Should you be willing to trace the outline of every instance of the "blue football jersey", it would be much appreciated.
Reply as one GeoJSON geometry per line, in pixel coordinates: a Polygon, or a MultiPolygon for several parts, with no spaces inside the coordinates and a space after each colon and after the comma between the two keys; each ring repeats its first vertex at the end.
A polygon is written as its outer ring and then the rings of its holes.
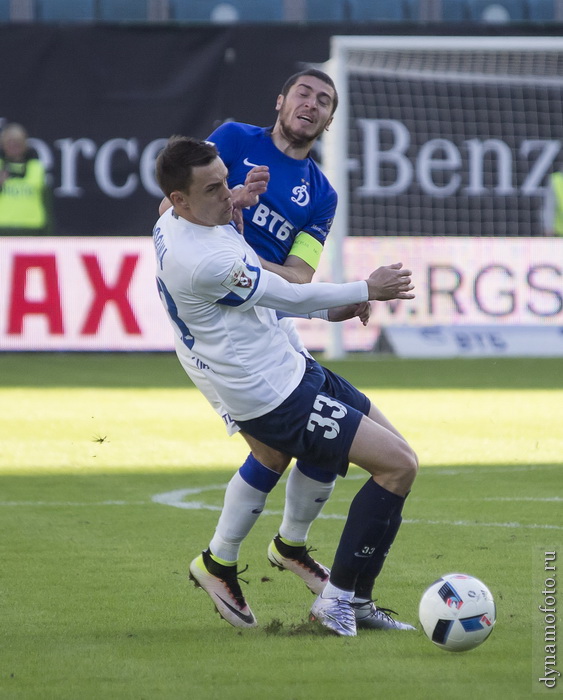
{"type": "Polygon", "coordinates": [[[275,146],[270,135],[270,129],[234,122],[229,122],[220,126],[209,136],[209,140],[216,144],[220,155],[229,171],[228,184],[231,189],[244,183],[249,170],[256,165],[267,165],[270,169],[270,180],[267,192],[261,196],[258,204],[243,211],[245,239],[258,254],[266,260],[279,264],[284,263],[298,234],[303,231],[309,234],[323,245],[329,232],[336,210],[337,194],[312,158],[294,159],[284,154],[275,146]]]}

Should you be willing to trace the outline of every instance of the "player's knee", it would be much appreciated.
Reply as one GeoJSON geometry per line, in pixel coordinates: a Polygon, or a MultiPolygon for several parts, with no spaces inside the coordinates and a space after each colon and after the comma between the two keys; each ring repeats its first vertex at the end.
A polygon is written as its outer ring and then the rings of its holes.
{"type": "Polygon", "coordinates": [[[400,470],[402,474],[402,480],[406,483],[412,484],[414,481],[418,472],[419,464],[418,459],[416,454],[409,445],[405,443],[402,456],[401,454],[401,463],[400,470]]]}
{"type": "Polygon", "coordinates": [[[412,449],[405,443],[400,454],[396,459],[392,468],[382,477],[385,481],[378,481],[381,485],[398,494],[404,496],[410,491],[418,470],[418,461],[416,455],[412,449]]]}
{"type": "Polygon", "coordinates": [[[413,482],[416,477],[418,473],[419,467],[419,462],[417,454],[411,448],[411,462],[410,471],[412,478],[413,482]]]}

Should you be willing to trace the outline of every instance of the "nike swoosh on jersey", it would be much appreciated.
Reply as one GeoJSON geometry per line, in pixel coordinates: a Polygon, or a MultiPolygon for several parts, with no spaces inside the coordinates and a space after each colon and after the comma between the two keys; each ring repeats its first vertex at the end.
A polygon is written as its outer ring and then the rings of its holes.
{"type": "Polygon", "coordinates": [[[259,167],[258,165],[253,163],[248,160],[248,158],[246,158],[243,160],[243,164],[249,167],[259,167]]]}
{"type": "Polygon", "coordinates": [[[221,600],[224,605],[230,610],[240,619],[244,622],[248,624],[254,623],[254,619],[253,615],[249,614],[245,614],[236,608],[231,605],[225,600],[216,594],[218,599],[221,600]]]}
{"type": "Polygon", "coordinates": [[[315,501],[317,503],[322,503],[327,501],[329,499],[327,498],[316,498],[315,501]]]}

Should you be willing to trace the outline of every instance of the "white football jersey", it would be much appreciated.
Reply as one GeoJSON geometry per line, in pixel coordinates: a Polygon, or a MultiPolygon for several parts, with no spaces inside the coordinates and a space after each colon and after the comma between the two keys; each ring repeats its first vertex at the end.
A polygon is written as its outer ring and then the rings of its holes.
{"type": "Polygon", "coordinates": [[[335,306],[367,300],[367,285],[365,281],[337,285],[324,283],[291,284],[262,268],[257,255],[232,225],[207,227],[191,223],[168,210],[158,221],[153,231],[157,268],[157,283],[161,299],[181,343],[176,342],[180,354],[185,351],[205,373],[233,420],[248,420],[266,414],[281,404],[299,384],[305,369],[305,359],[293,345],[280,324],[274,309],[287,313],[304,314],[335,306]]]}

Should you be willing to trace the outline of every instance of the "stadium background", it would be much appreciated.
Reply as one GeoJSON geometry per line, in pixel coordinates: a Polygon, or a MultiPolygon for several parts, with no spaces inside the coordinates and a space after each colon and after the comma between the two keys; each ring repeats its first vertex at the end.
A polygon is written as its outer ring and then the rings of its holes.
{"type": "MultiPolygon", "coordinates": [[[[562,359],[506,358],[500,326],[515,301],[521,325],[528,306],[550,316],[541,328],[558,330],[563,241],[533,236],[482,236],[475,230],[464,236],[349,236],[347,274],[354,274],[352,258],[366,258],[358,244],[367,242],[381,258],[401,250],[416,262],[418,316],[408,316],[402,307],[380,308],[386,326],[415,330],[417,321],[462,322],[441,306],[451,298],[475,322],[482,307],[488,313],[487,331],[478,336],[465,324],[458,326],[462,345],[493,346],[493,359],[402,360],[363,352],[328,365],[367,393],[416,449],[422,468],[407,504],[403,528],[378,585],[378,604],[391,606],[413,625],[423,588],[447,571],[466,571],[487,582],[498,603],[498,623],[490,641],[472,653],[448,655],[430,643],[421,630],[411,635],[364,634],[353,643],[317,634],[306,621],[312,600],[302,583],[272,570],[263,556],[283,510],[284,488],[278,486],[247,542],[240,565],[249,565],[245,590],[262,626],[253,634],[238,634],[216,616],[202,592],[186,586],[187,563],[207,540],[215,524],[225,485],[246,455],[243,441],[230,441],[171,353],[0,352],[0,616],[0,697],[27,700],[163,698],[339,700],[349,698],[528,700],[544,690],[546,619],[538,607],[545,604],[546,552],[561,552],[562,359]],[[519,292],[539,264],[553,266],[549,285],[560,289],[528,299],[519,292]],[[426,298],[421,289],[427,279],[434,292],[426,298]]],[[[54,153],[52,171],[57,200],[58,238],[0,240],[0,349],[135,349],[137,326],[170,336],[153,288],[150,230],[158,197],[142,190],[114,199],[96,184],[96,156],[108,141],[137,139],[137,157],[106,146],[99,156],[98,175],[112,162],[112,184],[124,187],[148,144],[180,128],[206,135],[216,119],[231,117],[269,124],[280,81],[304,61],[325,61],[333,34],[468,34],[558,36],[563,26],[554,21],[563,8],[555,2],[533,2],[533,11],[549,10],[545,24],[522,2],[506,3],[525,23],[467,24],[471,9],[485,11],[487,3],[431,0],[405,3],[367,0],[368,9],[411,10],[409,22],[336,22],[339,8],[360,8],[360,2],[248,0],[250,8],[309,7],[318,11],[316,19],[287,26],[132,24],[101,22],[103,12],[126,10],[138,17],[164,3],[117,0],[50,0],[49,8],[78,13],[96,6],[100,14],[70,25],[46,20],[47,0],[0,0],[0,22],[17,9],[19,22],[0,24],[0,118],[21,121],[54,153]],[[78,170],[61,178],[61,151],[82,137],[78,170]],[[428,16],[441,7],[455,23],[429,23],[428,16]],[[413,23],[416,8],[427,20],[413,23]],[[207,75],[222,89],[209,89],[207,75]],[[43,24],[28,20],[34,12],[43,24]]],[[[320,561],[329,562],[361,475],[354,466],[350,477],[341,481],[310,537],[320,561]]],[[[212,9],[214,1],[185,0],[193,8],[212,9]]],[[[438,327],[423,330],[440,341],[438,327]]],[[[536,288],[548,283],[532,275],[536,288]]]]}
{"type": "MultiPolygon", "coordinates": [[[[324,64],[329,58],[332,35],[391,35],[454,36],[559,36],[563,9],[557,1],[449,2],[296,2],[238,1],[230,3],[200,2],[68,2],[11,0],[0,4],[0,62],[10,70],[2,70],[0,122],[17,121],[25,125],[47,169],[54,194],[55,240],[0,239],[0,350],[45,349],[170,350],[169,342],[154,340],[169,334],[160,310],[149,298],[135,299],[135,290],[145,295],[151,260],[147,245],[160,195],[152,174],[154,158],[167,137],[177,132],[203,137],[226,118],[265,125],[273,123],[275,100],[284,78],[308,64],[324,64]],[[229,21],[230,11],[239,12],[241,21],[229,21]]],[[[538,240],[539,245],[493,251],[486,238],[469,247],[469,256],[480,262],[477,271],[462,270],[475,312],[458,313],[462,303],[452,296],[450,280],[444,282],[442,314],[430,314],[431,300],[426,289],[425,310],[409,317],[390,307],[382,325],[374,324],[372,335],[346,342],[348,349],[373,349],[383,327],[451,325],[483,326],[471,348],[478,352],[480,343],[497,354],[511,339],[496,342],[489,331],[499,326],[560,326],[562,313],[562,240],[538,240]],[[498,274],[495,284],[476,292],[476,274],[493,265],[498,274]],[[499,302],[510,297],[519,299],[520,309],[499,302]],[[543,274],[530,281],[530,269],[543,274]]],[[[383,236],[421,236],[529,238],[542,236],[541,198],[517,195],[503,211],[489,204],[480,219],[467,217],[476,207],[442,209],[439,218],[417,215],[405,220],[410,201],[376,201],[373,216],[356,227],[350,219],[349,232],[378,240],[383,236]],[[513,216],[523,206],[524,215],[513,216]]],[[[549,97],[549,109],[537,115],[552,140],[561,138],[557,88],[549,97]]],[[[391,117],[397,90],[391,79],[382,84],[382,117],[391,117]]],[[[307,340],[312,348],[325,350],[330,341],[317,323],[307,340]]],[[[535,114],[514,114],[522,135],[534,127],[535,114]]],[[[499,95],[489,88],[476,94],[477,102],[494,104],[499,95]]],[[[438,265],[431,259],[423,259],[421,278],[438,265]]],[[[409,256],[408,241],[400,241],[401,257],[409,256]]],[[[466,108],[473,92],[466,90],[461,99],[466,108]]],[[[319,278],[330,278],[329,267],[319,271],[319,278]]],[[[356,266],[342,272],[353,279],[356,266]]],[[[554,336],[555,355],[562,343],[554,336]]],[[[560,168],[560,153],[551,168],[560,168]]],[[[475,127],[487,129],[487,120],[475,127]]],[[[484,140],[492,134],[477,133],[484,140]]]]}

